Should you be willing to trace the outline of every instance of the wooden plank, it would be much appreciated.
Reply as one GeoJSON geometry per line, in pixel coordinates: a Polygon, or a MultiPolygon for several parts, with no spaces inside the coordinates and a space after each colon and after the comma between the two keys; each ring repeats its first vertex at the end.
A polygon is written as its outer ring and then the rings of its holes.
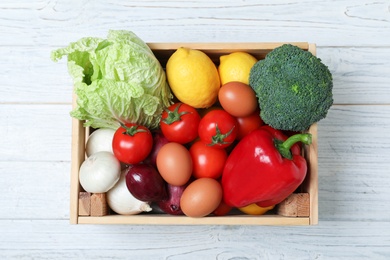
{"type": "Polygon", "coordinates": [[[310,197],[309,193],[295,193],[293,194],[292,194],[282,202],[281,203],[277,205],[276,210],[277,213],[282,216],[293,217],[306,217],[310,216],[310,197]]]}
{"type": "Polygon", "coordinates": [[[223,41],[227,42],[242,41],[256,41],[260,38],[264,41],[299,41],[303,39],[323,45],[332,46],[358,46],[389,45],[388,32],[388,7],[386,2],[377,2],[346,0],[331,2],[323,1],[303,2],[279,1],[274,4],[268,4],[260,2],[214,1],[203,1],[199,3],[188,1],[170,1],[148,2],[143,1],[127,3],[117,0],[112,1],[108,4],[100,3],[84,5],[80,2],[70,4],[65,2],[56,3],[55,8],[49,4],[33,3],[24,4],[13,1],[7,0],[0,7],[5,6],[2,10],[2,20],[4,25],[0,29],[0,34],[9,36],[3,38],[1,43],[5,46],[34,46],[38,43],[43,46],[63,46],[65,41],[73,41],[86,36],[105,37],[108,30],[118,28],[129,28],[133,30],[144,40],[150,42],[176,42],[223,41]],[[96,13],[102,13],[97,20],[96,13]],[[111,18],[115,13],[115,19],[111,18]]]}
{"type": "Polygon", "coordinates": [[[284,257],[288,254],[288,258],[295,259],[386,259],[390,257],[390,246],[388,242],[390,238],[390,222],[365,222],[321,221],[321,225],[306,227],[294,227],[284,226],[279,228],[271,226],[258,226],[244,227],[236,226],[228,228],[221,226],[157,226],[132,226],[114,225],[107,227],[88,225],[71,226],[66,220],[0,220],[0,229],[3,233],[0,237],[0,259],[29,259],[33,258],[68,259],[105,259],[109,258],[120,259],[127,259],[131,253],[131,258],[138,259],[214,259],[218,258],[233,259],[238,258],[256,259],[260,258],[269,259],[284,257]]]}
{"type": "Polygon", "coordinates": [[[95,224],[116,225],[120,224],[133,225],[230,225],[234,226],[251,225],[266,225],[288,226],[309,225],[311,220],[307,217],[286,217],[274,215],[248,216],[250,215],[224,216],[219,217],[211,216],[200,218],[194,218],[181,216],[149,214],[147,215],[134,215],[130,216],[116,215],[111,215],[91,217],[80,216],[78,219],[78,224],[95,224]]]}
{"type": "MultiPolygon", "coordinates": [[[[386,76],[390,70],[390,48],[364,47],[349,48],[325,47],[317,44],[317,55],[329,68],[333,75],[334,81],[334,103],[339,104],[389,104],[390,96],[390,92],[387,87],[390,85],[390,78],[386,76]]],[[[33,64],[40,64],[30,68],[29,77],[20,77],[17,82],[11,77],[4,77],[0,89],[0,103],[39,103],[59,104],[64,103],[71,104],[72,100],[72,81],[67,71],[66,58],[56,63],[52,62],[47,55],[54,48],[48,47],[15,47],[16,49],[12,56],[8,55],[9,48],[0,46],[0,56],[5,58],[0,63],[7,67],[4,72],[4,76],[12,72],[19,75],[24,75],[26,69],[20,65],[21,61],[33,64]],[[42,71],[45,71],[45,81],[42,83],[42,71]],[[29,86],[26,90],[25,86],[29,86]]]]}
{"type": "Polygon", "coordinates": [[[388,87],[390,84],[390,77],[388,77],[390,69],[390,64],[388,61],[390,58],[390,48],[365,48],[363,47],[349,48],[318,47],[317,50],[317,55],[329,68],[333,76],[333,92],[335,104],[366,104],[364,105],[390,104],[390,92],[388,87]]]}
{"type": "MultiPolygon", "coordinates": [[[[90,213],[91,217],[96,217],[104,216],[108,214],[108,207],[106,199],[106,193],[93,193],[91,196],[91,208],[90,213]]],[[[72,224],[76,224],[77,223],[71,222],[72,224]]]]}
{"type": "Polygon", "coordinates": [[[303,146],[303,150],[305,155],[305,157],[308,163],[308,168],[307,175],[303,184],[302,183],[302,188],[303,192],[307,192],[309,195],[309,200],[310,210],[309,214],[310,218],[310,224],[314,225],[318,224],[318,195],[319,183],[318,179],[319,177],[318,173],[319,169],[318,160],[318,123],[311,126],[308,132],[312,135],[312,144],[307,146],[307,145],[303,146]]]}
{"type": "MultiPolygon", "coordinates": [[[[87,192],[79,192],[78,207],[78,211],[75,213],[77,214],[80,216],[90,216],[91,214],[91,193],[87,192]]],[[[71,224],[75,224],[77,223],[77,219],[76,221],[71,218],[71,224]]],[[[74,214],[72,211],[70,215],[74,214]]]]}
{"type": "MultiPolygon", "coordinates": [[[[82,121],[72,118],[72,132],[71,155],[71,165],[70,174],[71,178],[70,187],[70,224],[77,224],[77,218],[79,214],[78,209],[79,211],[79,194],[80,190],[79,177],[79,170],[81,165],[86,158],[85,149],[86,138],[85,134],[85,130],[83,126],[84,121],[82,121]]],[[[95,210],[94,206],[92,202],[94,202],[91,196],[90,209],[89,213],[92,215],[95,214],[95,210]]],[[[73,99],[72,108],[76,107],[76,101],[77,99],[75,94],[73,94],[73,99]]]]}
{"type": "Polygon", "coordinates": [[[30,104],[0,104],[0,161],[51,161],[53,162],[70,161],[71,154],[70,150],[71,146],[71,118],[69,114],[71,110],[71,105],[30,104]]]}

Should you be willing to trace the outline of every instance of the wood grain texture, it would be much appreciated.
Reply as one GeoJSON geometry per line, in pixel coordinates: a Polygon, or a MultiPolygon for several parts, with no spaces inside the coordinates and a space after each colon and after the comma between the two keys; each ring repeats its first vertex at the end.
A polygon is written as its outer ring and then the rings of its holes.
{"type": "Polygon", "coordinates": [[[310,0],[306,1],[277,0],[267,3],[255,0],[239,1],[214,0],[190,1],[125,1],[49,0],[17,1],[5,0],[0,3],[0,171],[2,177],[0,203],[0,259],[124,259],[130,257],[137,259],[390,259],[390,191],[389,187],[390,125],[390,1],[351,0],[329,1],[310,0]],[[65,59],[56,64],[50,60],[50,51],[86,36],[105,37],[109,29],[121,29],[132,30],[146,42],[311,42],[317,44],[317,54],[330,69],[334,78],[334,104],[327,117],[318,124],[319,200],[319,225],[307,227],[198,226],[90,225],[69,225],[69,207],[71,144],[71,121],[69,115],[72,99],[72,82],[67,72],[65,59]]]}
{"type": "Polygon", "coordinates": [[[123,225],[111,226],[99,226],[69,225],[66,220],[19,220],[13,221],[0,221],[0,228],[3,234],[0,238],[0,253],[4,256],[21,259],[49,258],[54,259],[62,258],[73,259],[121,259],[130,257],[136,259],[307,259],[387,259],[389,255],[388,245],[389,235],[390,226],[388,222],[324,222],[320,225],[308,228],[294,227],[210,226],[187,226],[183,227],[171,226],[127,226],[123,225]],[[302,243],[304,237],[311,238],[302,243]],[[25,236],[27,231],[30,236],[25,236]],[[22,243],[24,249],[20,249],[22,243]]]}
{"type": "Polygon", "coordinates": [[[374,45],[389,46],[390,38],[385,36],[378,39],[378,35],[388,35],[389,27],[389,3],[366,0],[318,1],[320,0],[302,1],[281,0],[265,3],[254,0],[244,1],[208,0],[194,1],[127,1],[113,0],[109,2],[103,1],[79,1],[75,0],[37,1],[25,2],[6,0],[0,4],[2,11],[0,16],[5,26],[0,27],[0,34],[9,36],[2,39],[3,45],[10,46],[33,46],[37,45],[52,46],[62,46],[65,38],[69,42],[88,35],[104,37],[108,29],[127,29],[132,30],[142,37],[145,41],[178,42],[199,42],[205,39],[209,42],[221,41],[225,42],[240,41],[245,37],[250,41],[300,41],[315,42],[321,45],[334,46],[370,46],[374,45]]]}

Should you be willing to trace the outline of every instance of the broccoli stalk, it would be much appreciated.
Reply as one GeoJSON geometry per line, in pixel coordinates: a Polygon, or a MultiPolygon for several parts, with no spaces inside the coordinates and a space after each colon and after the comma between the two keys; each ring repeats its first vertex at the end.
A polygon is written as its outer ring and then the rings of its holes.
{"type": "Polygon", "coordinates": [[[303,131],[308,129],[312,124],[317,122],[326,117],[327,113],[333,102],[332,87],[333,89],[332,75],[327,66],[322,63],[320,59],[308,52],[290,44],[285,44],[269,52],[265,58],[258,61],[252,68],[250,72],[249,84],[255,92],[258,98],[260,109],[260,115],[264,122],[277,129],[295,131],[303,131]]]}

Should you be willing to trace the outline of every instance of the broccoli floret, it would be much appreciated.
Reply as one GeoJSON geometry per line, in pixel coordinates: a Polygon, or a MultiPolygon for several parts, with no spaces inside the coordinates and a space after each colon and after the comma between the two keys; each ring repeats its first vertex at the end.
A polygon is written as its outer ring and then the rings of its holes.
{"type": "Polygon", "coordinates": [[[290,44],[284,44],[268,53],[264,59],[257,62],[250,71],[249,84],[256,93],[259,101],[260,109],[260,115],[264,122],[277,129],[295,131],[303,131],[308,129],[313,123],[317,122],[326,117],[327,113],[333,102],[332,87],[333,89],[332,75],[327,66],[322,63],[320,59],[310,53],[290,44]]]}

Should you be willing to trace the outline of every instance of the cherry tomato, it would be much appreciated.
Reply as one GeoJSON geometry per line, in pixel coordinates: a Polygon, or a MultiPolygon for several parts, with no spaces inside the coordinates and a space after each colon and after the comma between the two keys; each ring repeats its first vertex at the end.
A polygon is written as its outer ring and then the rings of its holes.
{"type": "Polygon", "coordinates": [[[240,140],[245,136],[254,130],[258,128],[264,124],[264,123],[259,114],[259,113],[258,109],[257,111],[246,117],[237,117],[238,128],[237,139],[240,140]]]}
{"type": "Polygon", "coordinates": [[[223,110],[212,110],[205,115],[201,120],[199,124],[198,133],[201,140],[208,145],[218,148],[225,148],[232,144],[236,138],[237,133],[238,129],[236,119],[227,112],[223,110]]]}
{"type": "Polygon", "coordinates": [[[128,123],[118,128],[115,133],[112,142],[113,152],[116,158],[123,163],[128,164],[135,164],[140,162],[147,158],[147,157],[151,151],[153,144],[153,138],[151,133],[148,128],[143,126],[132,123],[128,123]]]}
{"type": "Polygon", "coordinates": [[[227,157],[227,152],[223,149],[219,149],[208,145],[201,141],[197,141],[190,147],[189,152],[190,152],[193,164],[193,168],[192,175],[196,178],[206,177],[215,179],[219,178],[222,174],[225,164],[227,157]]]}
{"type": "Polygon", "coordinates": [[[172,105],[162,113],[162,117],[160,123],[160,127],[162,132],[167,139],[172,142],[176,142],[181,144],[185,144],[194,140],[198,135],[198,127],[200,120],[200,116],[196,109],[186,104],[178,102],[172,105]]]}

